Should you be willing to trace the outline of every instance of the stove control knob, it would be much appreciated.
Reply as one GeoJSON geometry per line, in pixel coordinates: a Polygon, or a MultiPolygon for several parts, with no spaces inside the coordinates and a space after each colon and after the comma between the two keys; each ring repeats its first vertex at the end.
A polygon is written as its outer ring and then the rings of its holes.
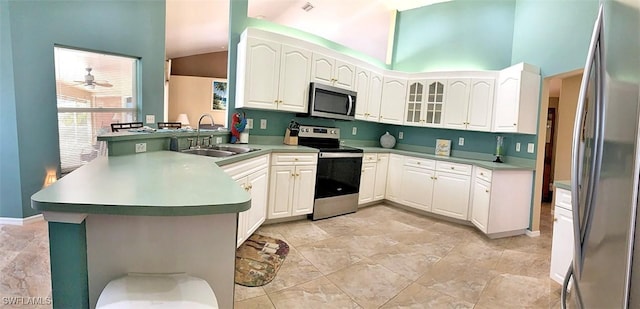
{"type": "Polygon", "coordinates": [[[331,130],[330,133],[331,134],[335,135],[336,134],[336,130],[331,130]]]}

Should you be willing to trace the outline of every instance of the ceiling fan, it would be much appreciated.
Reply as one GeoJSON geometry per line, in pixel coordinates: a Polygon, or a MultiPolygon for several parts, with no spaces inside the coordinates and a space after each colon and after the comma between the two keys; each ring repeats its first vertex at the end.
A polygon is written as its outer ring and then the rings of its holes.
{"type": "Polygon", "coordinates": [[[96,88],[95,87],[95,86],[108,87],[112,87],[113,85],[106,81],[99,81],[101,82],[95,81],[95,77],[91,74],[92,68],[88,67],[86,69],[87,73],[84,77],[84,81],[73,81],[77,83],[83,84],[85,88],[92,89],[96,88]]]}

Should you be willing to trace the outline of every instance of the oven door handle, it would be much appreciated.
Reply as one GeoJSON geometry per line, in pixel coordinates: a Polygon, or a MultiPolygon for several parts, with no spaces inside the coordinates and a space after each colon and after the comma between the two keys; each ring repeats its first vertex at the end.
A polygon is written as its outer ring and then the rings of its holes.
{"type": "Polygon", "coordinates": [[[320,152],[319,154],[319,158],[361,158],[363,157],[363,153],[354,153],[334,152],[320,152]]]}

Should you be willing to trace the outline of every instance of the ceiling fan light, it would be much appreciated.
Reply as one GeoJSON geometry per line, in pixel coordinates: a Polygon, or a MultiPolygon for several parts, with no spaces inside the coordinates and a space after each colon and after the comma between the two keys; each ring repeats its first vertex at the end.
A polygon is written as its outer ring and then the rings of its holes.
{"type": "Polygon", "coordinates": [[[95,87],[95,85],[93,84],[85,84],[85,88],[88,89],[94,89],[95,87]]]}

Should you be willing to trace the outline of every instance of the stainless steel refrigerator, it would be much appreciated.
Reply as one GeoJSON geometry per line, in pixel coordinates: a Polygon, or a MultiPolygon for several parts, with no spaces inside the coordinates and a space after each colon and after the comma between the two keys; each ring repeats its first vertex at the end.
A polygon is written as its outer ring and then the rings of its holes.
{"type": "Polygon", "coordinates": [[[574,129],[572,160],[572,199],[574,230],[574,258],[563,287],[563,304],[575,305],[579,308],[640,308],[640,231],[640,213],[638,209],[638,193],[640,166],[640,0],[601,0],[582,80],[574,129]],[[566,291],[568,284],[571,288],[568,299],[566,291]]]}

